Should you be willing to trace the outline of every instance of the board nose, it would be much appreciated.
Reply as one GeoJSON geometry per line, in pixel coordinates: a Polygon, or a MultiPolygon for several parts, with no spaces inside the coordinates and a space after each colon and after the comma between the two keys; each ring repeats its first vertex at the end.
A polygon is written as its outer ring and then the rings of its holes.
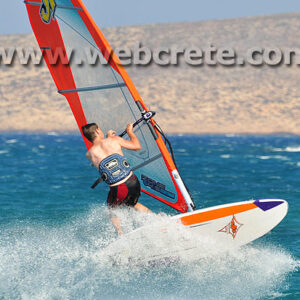
{"type": "Polygon", "coordinates": [[[276,207],[286,202],[286,201],[279,199],[272,199],[268,200],[256,200],[254,203],[255,205],[264,211],[267,211],[276,207]]]}

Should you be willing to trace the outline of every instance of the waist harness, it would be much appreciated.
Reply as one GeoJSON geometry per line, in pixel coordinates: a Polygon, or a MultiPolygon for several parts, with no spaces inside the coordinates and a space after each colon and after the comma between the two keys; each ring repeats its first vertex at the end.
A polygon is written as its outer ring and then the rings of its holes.
{"type": "Polygon", "coordinates": [[[101,161],[99,165],[99,171],[102,179],[109,185],[115,184],[116,183],[122,180],[128,176],[132,170],[126,158],[118,154],[113,154],[101,161]]]}

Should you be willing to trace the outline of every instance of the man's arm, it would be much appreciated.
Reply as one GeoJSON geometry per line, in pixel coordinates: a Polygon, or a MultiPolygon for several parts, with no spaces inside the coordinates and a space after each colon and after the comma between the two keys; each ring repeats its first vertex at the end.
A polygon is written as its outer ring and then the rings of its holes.
{"type": "Polygon", "coordinates": [[[92,162],[92,160],[90,152],[88,151],[86,154],[86,158],[92,162]]]}
{"type": "Polygon", "coordinates": [[[86,154],[86,158],[92,163],[92,166],[95,166],[98,167],[94,164],[91,153],[90,152],[89,150],[86,154]]]}
{"type": "Polygon", "coordinates": [[[121,147],[125,148],[125,149],[137,151],[141,150],[142,148],[140,144],[139,140],[133,131],[133,124],[128,124],[126,131],[130,139],[129,141],[119,137],[117,137],[119,141],[121,147]]]}

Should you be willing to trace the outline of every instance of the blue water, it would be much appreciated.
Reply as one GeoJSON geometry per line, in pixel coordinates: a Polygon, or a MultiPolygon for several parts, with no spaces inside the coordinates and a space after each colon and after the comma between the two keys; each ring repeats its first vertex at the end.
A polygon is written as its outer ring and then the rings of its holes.
{"type": "MultiPolygon", "coordinates": [[[[190,299],[300,299],[300,238],[300,137],[275,137],[205,136],[171,137],[179,169],[195,199],[198,209],[219,204],[262,198],[284,198],[290,203],[289,214],[283,222],[269,234],[248,246],[230,252],[219,249],[213,253],[204,247],[199,249],[207,255],[206,259],[180,264],[149,266],[114,266],[96,255],[117,238],[108,217],[105,202],[108,190],[103,185],[93,192],[89,187],[97,176],[97,171],[90,167],[85,157],[85,148],[80,136],[1,134],[0,142],[0,299],[190,299]]],[[[141,201],[155,212],[174,214],[173,210],[143,194],[141,201]]],[[[136,217],[132,212],[123,211],[126,221],[125,228],[136,217]]]]}

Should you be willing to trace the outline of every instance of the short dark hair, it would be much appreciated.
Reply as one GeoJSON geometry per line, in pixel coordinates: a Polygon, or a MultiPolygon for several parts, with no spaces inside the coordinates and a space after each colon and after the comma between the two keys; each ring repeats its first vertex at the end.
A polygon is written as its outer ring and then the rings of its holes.
{"type": "Polygon", "coordinates": [[[100,127],[95,123],[91,123],[89,124],[88,124],[82,127],[82,131],[84,136],[91,142],[93,142],[96,137],[96,130],[100,127]]]}

